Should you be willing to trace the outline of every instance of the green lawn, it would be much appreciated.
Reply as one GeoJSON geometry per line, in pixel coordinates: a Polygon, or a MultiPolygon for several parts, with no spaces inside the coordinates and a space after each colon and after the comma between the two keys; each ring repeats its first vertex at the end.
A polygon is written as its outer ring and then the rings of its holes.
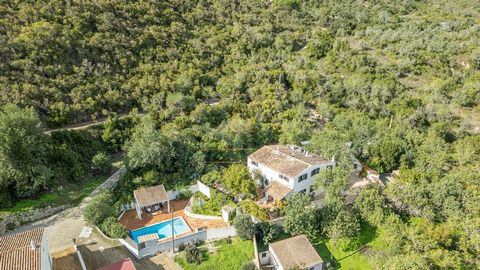
{"type": "Polygon", "coordinates": [[[377,230],[365,223],[362,223],[360,235],[348,246],[342,245],[334,245],[333,241],[330,240],[326,242],[322,241],[313,245],[316,247],[317,251],[324,261],[325,263],[334,260],[338,261],[338,265],[336,269],[372,269],[366,257],[358,249],[363,246],[367,246],[367,248],[375,248],[377,236],[377,230]]]}
{"type": "Polygon", "coordinates": [[[208,254],[205,247],[200,247],[205,252],[203,261],[199,265],[187,263],[184,259],[184,254],[179,254],[176,259],[176,260],[183,269],[188,270],[206,270],[215,269],[222,270],[241,269],[241,266],[245,263],[252,260],[254,256],[253,251],[253,242],[250,240],[242,240],[237,237],[232,239],[232,243],[230,244],[225,240],[221,240],[214,243],[218,248],[215,254],[208,254]]]}

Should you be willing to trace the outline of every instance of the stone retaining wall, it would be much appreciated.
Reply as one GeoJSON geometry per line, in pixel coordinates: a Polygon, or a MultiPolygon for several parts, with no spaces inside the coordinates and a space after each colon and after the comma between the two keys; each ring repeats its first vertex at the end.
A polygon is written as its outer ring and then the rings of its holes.
{"type": "Polygon", "coordinates": [[[38,220],[43,219],[63,210],[69,207],[68,205],[61,205],[63,206],[54,207],[48,206],[44,208],[39,208],[28,211],[10,214],[0,217],[0,235],[8,231],[10,225],[16,228],[24,224],[30,223],[38,220]]]}

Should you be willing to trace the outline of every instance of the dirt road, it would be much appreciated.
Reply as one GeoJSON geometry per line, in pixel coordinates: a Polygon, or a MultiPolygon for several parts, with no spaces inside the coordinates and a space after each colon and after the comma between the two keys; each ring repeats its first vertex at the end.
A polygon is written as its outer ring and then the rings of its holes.
{"type": "Polygon", "coordinates": [[[46,227],[46,231],[48,235],[50,249],[52,254],[53,253],[64,250],[72,247],[72,238],[78,238],[81,231],[86,224],[83,218],[83,210],[91,199],[100,192],[106,189],[111,189],[116,186],[117,183],[121,176],[126,172],[126,168],[122,167],[113,174],[100,185],[77,206],[69,208],[49,217],[20,227],[13,231],[7,233],[7,235],[29,230],[38,227],[46,227]]]}

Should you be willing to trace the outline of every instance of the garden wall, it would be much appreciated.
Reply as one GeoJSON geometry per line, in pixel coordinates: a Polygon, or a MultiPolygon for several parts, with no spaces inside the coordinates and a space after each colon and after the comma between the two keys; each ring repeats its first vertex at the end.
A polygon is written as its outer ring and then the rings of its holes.
{"type": "Polygon", "coordinates": [[[206,197],[210,199],[211,197],[210,188],[201,182],[197,180],[198,191],[199,191],[205,195],[206,197]]]}
{"type": "Polygon", "coordinates": [[[16,228],[23,224],[31,223],[38,220],[43,219],[59,212],[69,207],[68,205],[63,205],[58,207],[54,207],[48,206],[44,208],[39,208],[28,211],[22,212],[17,212],[13,214],[8,214],[0,217],[0,234],[4,234],[7,230],[11,230],[16,228]]]}
{"type": "MultiPolygon", "coordinates": [[[[159,252],[163,252],[172,249],[172,240],[161,242],[160,243],[155,240],[142,243],[137,245],[130,237],[126,239],[121,239],[120,242],[134,255],[139,259],[151,256],[153,256],[159,252]]],[[[179,238],[175,238],[174,243],[176,248],[183,244],[195,241],[202,241],[213,240],[235,236],[236,232],[233,227],[227,227],[225,228],[215,228],[204,230],[199,231],[179,238]]]]}

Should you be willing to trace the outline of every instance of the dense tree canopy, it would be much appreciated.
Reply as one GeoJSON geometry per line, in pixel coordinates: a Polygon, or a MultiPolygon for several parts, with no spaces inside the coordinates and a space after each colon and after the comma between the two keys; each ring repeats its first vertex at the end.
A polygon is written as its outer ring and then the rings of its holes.
{"type": "MultiPolygon", "coordinates": [[[[119,185],[126,194],[138,186],[164,183],[170,186],[187,185],[208,172],[213,182],[224,174],[215,174],[233,164],[246,162],[244,157],[262,145],[276,142],[297,144],[308,139],[308,150],[337,161],[337,168],[319,175],[319,185],[327,192],[327,204],[321,213],[305,212],[300,221],[320,220],[321,226],[314,231],[335,238],[350,237],[358,228],[357,212],[364,221],[382,230],[381,240],[393,248],[371,258],[372,265],[393,269],[474,268],[479,264],[480,138],[480,51],[479,2],[466,0],[390,1],[299,1],[155,0],[127,1],[7,1],[0,8],[0,166],[0,201],[2,205],[49,190],[62,181],[77,181],[86,175],[94,156],[99,152],[125,150],[129,172],[119,185]],[[381,173],[398,170],[400,175],[385,188],[363,190],[352,210],[346,206],[342,196],[355,158],[381,173]],[[56,132],[46,137],[41,126],[58,126],[108,116],[105,126],[91,132],[56,132]],[[145,116],[121,120],[120,115],[134,110],[145,116]]],[[[234,169],[229,178],[233,183],[242,183],[244,172],[234,169]]],[[[291,232],[303,233],[295,224],[291,218],[291,232]]],[[[244,186],[238,193],[252,190],[244,186]]]]}

